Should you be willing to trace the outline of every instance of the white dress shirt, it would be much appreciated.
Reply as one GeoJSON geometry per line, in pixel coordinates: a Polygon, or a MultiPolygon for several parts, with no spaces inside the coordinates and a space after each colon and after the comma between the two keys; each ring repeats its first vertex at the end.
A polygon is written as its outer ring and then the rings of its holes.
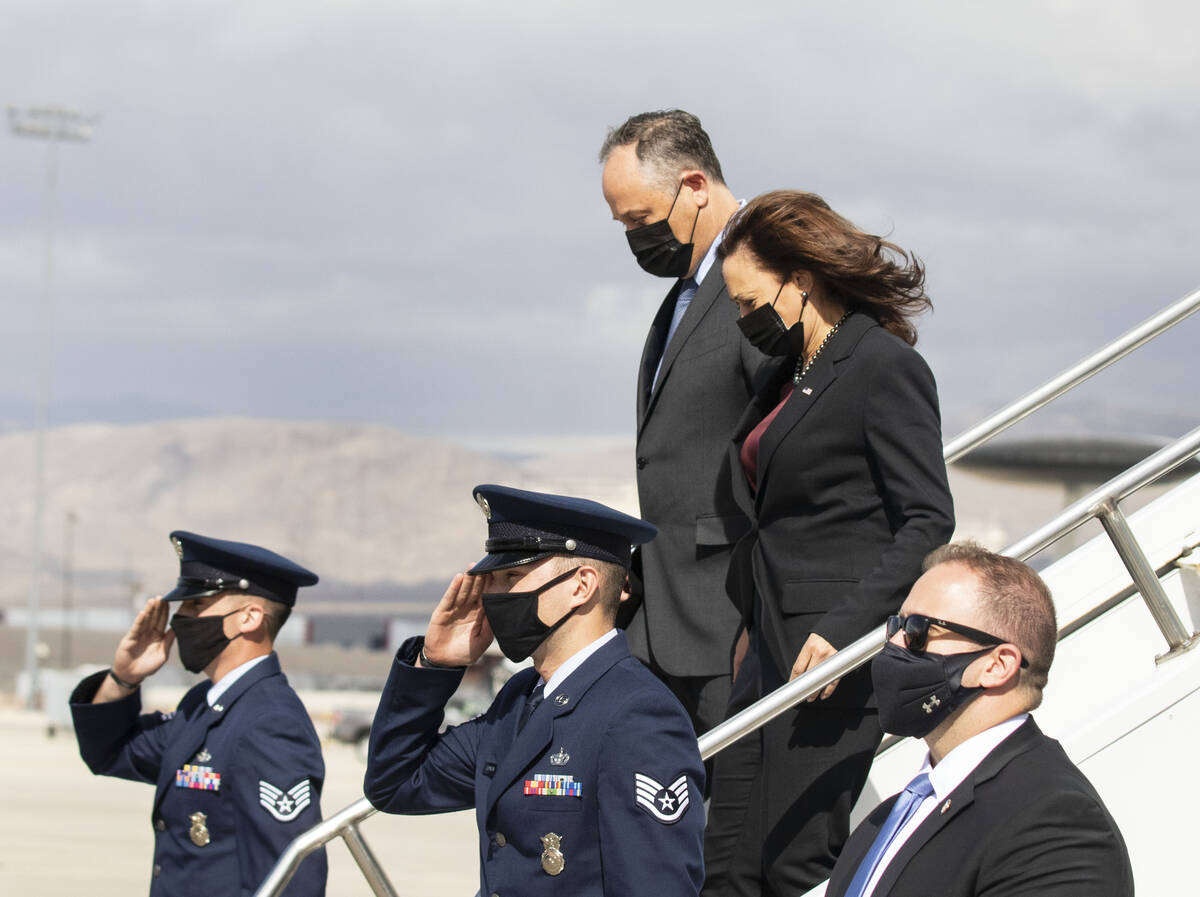
{"type": "Polygon", "coordinates": [[[576,670],[593,654],[609,641],[616,636],[618,630],[614,628],[575,653],[559,666],[548,682],[544,682],[544,693],[547,697],[553,694],[562,684],[568,676],[576,670]]]}
{"type": "Polygon", "coordinates": [[[920,772],[928,774],[934,792],[923,802],[896,835],[881,858],[864,893],[864,897],[872,897],[878,882],[895,856],[915,831],[979,765],[1000,743],[1012,734],[1029,718],[1027,713],[1022,713],[968,739],[949,752],[936,766],[932,765],[928,752],[920,772]]]}
{"type": "Polygon", "coordinates": [[[206,695],[206,700],[210,707],[214,706],[220,697],[242,677],[254,667],[268,658],[271,654],[266,654],[252,659],[233,669],[210,687],[206,695]]]}

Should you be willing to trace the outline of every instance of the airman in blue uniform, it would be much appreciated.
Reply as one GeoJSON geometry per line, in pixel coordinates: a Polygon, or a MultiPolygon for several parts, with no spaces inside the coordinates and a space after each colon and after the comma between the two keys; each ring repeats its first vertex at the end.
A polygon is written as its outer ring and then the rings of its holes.
{"type": "MultiPolygon", "coordinates": [[[[150,891],[152,897],[252,895],[290,841],[320,820],[319,800],[325,776],[319,741],[305,708],[285,678],[271,646],[294,604],[298,587],[316,584],[318,576],[271,551],[251,545],[176,531],[170,535],[182,565],[177,587],[165,596],[149,600],[119,645],[111,668],[83,679],[69,699],[81,755],[92,772],[153,784],[156,788],[151,817],[155,839],[150,891]],[[141,713],[140,684],[162,666],[177,640],[182,664],[193,672],[204,672],[209,679],[188,691],[173,713],[141,713]],[[181,602],[168,627],[168,603],[181,602]]],[[[285,892],[290,897],[319,897],[324,894],[328,866],[323,850],[305,859],[285,892]]]]}
{"type": "Polygon", "coordinates": [[[625,897],[695,897],[703,881],[703,770],[691,721],[674,696],[629,651],[623,634],[612,628],[634,545],[650,540],[654,526],[590,501],[495,486],[479,486],[474,494],[489,523],[488,554],[465,575],[456,576],[436,609],[424,638],[411,639],[398,650],[372,726],[364,791],[371,803],[384,812],[416,814],[476,808],[481,894],[514,897],[553,895],[625,897]],[[533,658],[533,666],[510,678],[485,714],[439,734],[444,707],[465,673],[493,641],[511,661],[533,658]]]}

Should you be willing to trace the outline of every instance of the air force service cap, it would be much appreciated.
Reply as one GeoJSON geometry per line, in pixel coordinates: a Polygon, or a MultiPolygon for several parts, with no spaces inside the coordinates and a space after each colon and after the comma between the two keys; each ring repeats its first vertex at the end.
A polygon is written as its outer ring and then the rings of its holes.
{"type": "Polygon", "coordinates": [[[650,541],[658,533],[654,525],[590,500],[524,490],[485,483],[474,488],[474,496],[488,523],[487,555],[467,572],[478,574],[534,562],[556,554],[563,554],[606,561],[628,568],[631,560],[632,547],[650,541]]]}
{"type": "Polygon", "coordinates": [[[298,587],[315,585],[319,581],[316,574],[267,549],[250,544],[213,538],[178,530],[171,533],[170,537],[180,561],[180,573],[176,588],[164,596],[165,601],[184,600],[215,595],[226,592],[241,592],[260,596],[288,606],[294,606],[298,587]]]}

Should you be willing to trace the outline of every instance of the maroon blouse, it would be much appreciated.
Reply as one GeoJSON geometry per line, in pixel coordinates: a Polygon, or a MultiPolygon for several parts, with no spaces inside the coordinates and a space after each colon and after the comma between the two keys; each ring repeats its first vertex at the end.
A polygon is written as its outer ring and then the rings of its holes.
{"type": "Polygon", "coordinates": [[[747,436],[742,445],[740,452],[740,460],[752,490],[757,490],[757,467],[759,446],[763,435],[785,404],[796,387],[790,377],[781,388],[779,402],[747,436]]]}

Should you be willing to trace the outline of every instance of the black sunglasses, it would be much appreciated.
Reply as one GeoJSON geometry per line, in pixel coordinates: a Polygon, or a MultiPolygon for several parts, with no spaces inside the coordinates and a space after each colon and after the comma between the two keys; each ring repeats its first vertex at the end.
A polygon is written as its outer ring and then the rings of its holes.
{"type": "MultiPolygon", "coordinates": [[[[1006,640],[980,630],[960,624],[919,614],[893,615],[888,617],[886,629],[887,639],[891,640],[897,633],[903,630],[908,648],[914,652],[921,653],[925,651],[928,639],[929,627],[934,625],[963,636],[985,646],[994,646],[1007,643],[1006,640]]],[[[1028,661],[1022,656],[1021,667],[1028,667],[1028,661]]]]}

